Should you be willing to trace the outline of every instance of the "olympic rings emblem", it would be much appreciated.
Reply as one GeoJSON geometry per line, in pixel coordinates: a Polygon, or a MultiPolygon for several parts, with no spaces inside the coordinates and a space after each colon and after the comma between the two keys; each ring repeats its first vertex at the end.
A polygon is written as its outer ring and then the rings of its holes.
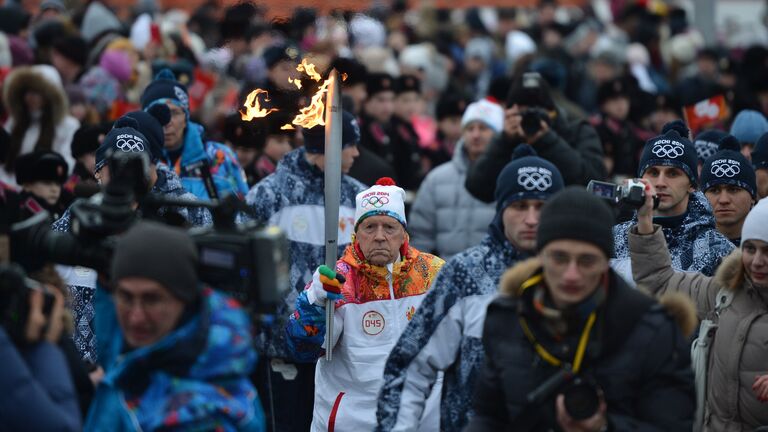
{"type": "Polygon", "coordinates": [[[135,139],[125,139],[123,138],[118,140],[116,144],[117,148],[125,152],[140,152],[144,151],[144,146],[140,139],[139,140],[135,139]]]}
{"type": "Polygon", "coordinates": [[[740,167],[735,164],[722,163],[720,164],[713,164],[710,170],[711,173],[717,177],[727,177],[731,178],[740,173],[740,167]]]}
{"type": "Polygon", "coordinates": [[[361,203],[362,207],[372,206],[376,208],[380,208],[389,203],[389,198],[384,196],[383,197],[375,196],[371,196],[373,197],[363,199],[361,203]]]}
{"type": "Polygon", "coordinates": [[[676,158],[682,156],[684,153],[684,148],[682,145],[666,144],[658,144],[653,147],[652,152],[654,154],[658,157],[665,158],[676,158]]]}
{"type": "Polygon", "coordinates": [[[528,173],[523,172],[518,174],[518,184],[529,191],[536,190],[544,192],[551,187],[553,182],[550,174],[536,172],[528,173]]]}

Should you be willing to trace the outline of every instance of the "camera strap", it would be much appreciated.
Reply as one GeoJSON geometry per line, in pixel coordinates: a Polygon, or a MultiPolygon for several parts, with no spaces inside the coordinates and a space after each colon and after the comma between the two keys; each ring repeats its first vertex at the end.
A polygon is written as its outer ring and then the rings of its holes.
{"type": "MultiPolygon", "coordinates": [[[[539,343],[522,314],[519,315],[519,322],[524,333],[538,355],[545,361],[553,366],[567,369],[575,373],[579,372],[585,354],[591,331],[596,320],[596,311],[592,311],[589,315],[586,323],[579,338],[579,342],[572,363],[568,364],[553,355],[548,351],[539,343]]],[[[539,274],[523,282],[521,286],[521,292],[540,283],[543,279],[543,275],[539,274]]]]}

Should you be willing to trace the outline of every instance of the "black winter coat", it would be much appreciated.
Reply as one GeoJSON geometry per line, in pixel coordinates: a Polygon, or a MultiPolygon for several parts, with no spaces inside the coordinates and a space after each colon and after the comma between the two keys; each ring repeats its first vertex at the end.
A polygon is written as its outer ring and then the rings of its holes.
{"type": "MultiPolygon", "coordinates": [[[[688,344],[674,321],[656,301],[639,291],[630,288],[612,271],[606,298],[598,310],[598,318],[593,328],[582,368],[582,375],[592,377],[604,392],[607,408],[607,416],[611,431],[691,431],[695,404],[694,388],[688,344]]],[[[526,312],[532,308],[519,307],[518,302],[531,302],[525,295],[519,298],[509,295],[502,295],[489,305],[483,335],[486,361],[477,386],[474,402],[475,415],[466,431],[540,431],[559,430],[556,419],[555,398],[562,390],[554,391],[537,406],[526,404],[526,396],[559,370],[539,357],[522,331],[518,318],[518,309],[526,316],[539,342],[556,355],[563,353],[563,344],[556,344],[547,331],[536,323],[536,312],[526,312]]],[[[577,340],[583,326],[578,324],[573,343],[561,358],[571,360],[574,354],[577,340]]],[[[506,290],[515,291],[519,284],[506,290]]]]}
{"type": "MultiPolygon", "coordinates": [[[[591,180],[605,180],[606,174],[603,159],[602,145],[595,129],[585,121],[567,122],[559,115],[550,131],[543,135],[533,146],[539,156],[553,163],[562,175],[566,186],[573,184],[585,185],[591,180]]],[[[468,170],[465,186],[474,197],[486,202],[493,202],[497,177],[506,164],[510,161],[515,148],[524,141],[520,138],[512,137],[502,133],[498,138],[491,142],[485,152],[468,170]]]]}

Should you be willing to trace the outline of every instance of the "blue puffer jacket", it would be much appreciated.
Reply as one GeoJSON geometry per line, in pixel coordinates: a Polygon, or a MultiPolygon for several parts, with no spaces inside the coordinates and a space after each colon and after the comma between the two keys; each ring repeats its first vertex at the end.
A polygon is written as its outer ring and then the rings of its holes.
{"type": "Polygon", "coordinates": [[[203,291],[198,311],[191,313],[180,326],[155,344],[126,352],[122,333],[117,322],[114,304],[110,295],[102,290],[97,291],[96,301],[98,313],[97,332],[99,339],[99,352],[105,371],[105,377],[99,385],[86,422],[85,431],[183,430],[188,431],[216,430],[221,431],[265,431],[264,417],[258,396],[248,377],[258,359],[251,343],[250,321],[238,303],[226,296],[206,287],[203,291]]]}
{"type": "MultiPolygon", "coordinates": [[[[609,427],[611,431],[691,431],[695,404],[695,396],[689,346],[671,313],[688,315],[685,319],[693,319],[693,313],[678,304],[667,309],[642,292],[631,288],[611,270],[604,289],[605,296],[596,309],[596,321],[589,335],[580,375],[593,382],[603,391],[609,427]]],[[[556,339],[542,314],[532,305],[535,292],[546,288],[540,283],[520,292],[521,285],[540,272],[540,263],[534,259],[519,264],[504,276],[499,296],[488,306],[482,338],[486,356],[473,399],[475,414],[465,430],[469,432],[534,431],[559,430],[555,406],[556,396],[567,388],[567,383],[542,392],[535,403],[528,402],[529,396],[560,369],[541,358],[523,331],[519,317],[524,317],[536,340],[548,352],[565,362],[572,361],[587,317],[576,308],[570,312],[565,334],[556,339]]]]}
{"type": "Polygon", "coordinates": [[[378,424],[377,431],[401,430],[409,425],[417,425],[439,371],[445,371],[442,396],[440,427],[442,431],[461,431],[472,414],[471,405],[472,390],[484,357],[481,339],[486,308],[497,292],[500,277],[511,265],[528,256],[517,251],[500,232],[492,227],[482,243],[456,255],[443,266],[427,295],[390,354],[384,370],[384,385],[380,393],[377,412],[378,424]]]}
{"type": "MultiPolygon", "coordinates": [[[[75,268],[59,266],[59,272],[67,284],[69,289],[71,300],[71,308],[75,322],[75,330],[73,335],[74,343],[84,360],[94,363],[97,361],[96,348],[92,323],[94,316],[94,311],[92,303],[95,287],[96,275],[94,271],[80,267],[75,268]]],[[[152,193],[173,198],[197,202],[197,198],[182,187],[181,180],[163,163],[157,165],[157,180],[152,189],[152,193]]],[[[188,221],[190,225],[197,227],[205,227],[213,224],[212,217],[208,209],[197,207],[180,208],[176,207],[171,209],[161,208],[157,212],[162,215],[169,211],[176,212],[188,221]]],[[[52,230],[62,232],[70,232],[70,209],[67,209],[60,219],[54,222],[52,230]]]]}
{"type": "Polygon", "coordinates": [[[0,327],[0,388],[4,392],[0,402],[0,432],[23,431],[35,432],[56,431],[81,431],[80,413],[76,393],[64,354],[58,347],[47,342],[41,342],[23,349],[17,349],[4,329],[0,327]]]}
{"type": "MultiPolygon", "coordinates": [[[[733,243],[726,237],[717,231],[711,208],[705,196],[698,191],[690,195],[687,211],[683,220],[676,228],[663,228],[663,232],[669,248],[673,269],[678,271],[697,272],[712,276],[722,260],[734,249],[733,243]]],[[[610,265],[628,282],[632,284],[632,273],[628,242],[628,237],[631,227],[637,223],[635,215],[632,220],[615,225],[613,229],[615,254],[610,265]]],[[[656,217],[654,222],[661,223],[656,217]]]]}
{"type": "MultiPolygon", "coordinates": [[[[275,315],[282,320],[293,312],[298,294],[303,291],[307,281],[311,280],[314,270],[324,263],[325,256],[324,241],[324,175],[322,171],[308,162],[304,148],[299,148],[285,155],[278,165],[275,172],[262,180],[253,187],[246,196],[246,201],[253,209],[257,222],[280,227],[285,233],[289,242],[290,276],[290,284],[294,289],[289,294],[281,308],[275,315]]],[[[341,257],[346,246],[350,243],[354,227],[355,196],[366,188],[363,184],[346,175],[342,175],[340,196],[338,247],[337,256],[341,257]]],[[[275,331],[270,342],[263,339],[259,340],[259,348],[264,350],[270,357],[291,358],[291,352],[285,339],[284,329],[286,322],[278,322],[273,327],[275,331]]]]}
{"type": "Polygon", "coordinates": [[[203,127],[196,123],[188,121],[181,155],[176,164],[172,164],[170,159],[165,160],[181,178],[183,187],[200,199],[207,200],[211,199],[204,182],[203,169],[208,168],[216,190],[220,199],[230,194],[234,193],[241,198],[249,191],[245,178],[245,174],[231,149],[225,145],[214,141],[203,141],[203,127]]]}

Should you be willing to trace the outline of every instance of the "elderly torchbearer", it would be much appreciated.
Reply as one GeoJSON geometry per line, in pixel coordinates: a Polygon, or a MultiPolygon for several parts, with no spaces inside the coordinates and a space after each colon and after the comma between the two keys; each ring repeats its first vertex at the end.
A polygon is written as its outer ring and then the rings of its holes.
{"type": "Polygon", "coordinates": [[[442,259],[409,247],[404,208],[405,192],[390,179],[382,178],[376,185],[356,195],[355,223],[353,240],[335,266],[335,271],[323,265],[315,272],[311,281],[297,299],[295,312],[291,314],[286,330],[295,356],[308,361],[319,358],[328,348],[333,350],[332,361],[318,363],[315,381],[316,387],[312,431],[360,431],[374,429],[377,396],[382,384],[383,368],[389,352],[414,314],[443,263],[442,259]],[[323,346],[325,330],[325,299],[335,300],[333,339],[330,347],[323,346]]]}

